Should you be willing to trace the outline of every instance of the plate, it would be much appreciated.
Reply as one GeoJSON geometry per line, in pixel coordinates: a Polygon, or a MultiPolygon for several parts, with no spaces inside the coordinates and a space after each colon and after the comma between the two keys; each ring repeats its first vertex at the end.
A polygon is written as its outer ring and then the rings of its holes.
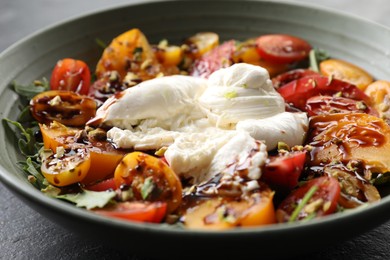
{"type": "MultiPolygon", "coordinates": [[[[96,43],[96,39],[108,42],[117,35],[131,28],[139,27],[153,43],[165,38],[173,42],[180,42],[186,37],[200,31],[215,31],[224,40],[233,39],[245,39],[267,33],[287,33],[307,39],[312,45],[326,50],[333,56],[348,60],[370,72],[375,78],[389,80],[390,58],[387,48],[390,42],[390,30],[384,27],[357,17],[312,6],[272,1],[215,1],[161,1],[132,5],[127,5],[86,15],[48,28],[28,37],[12,46],[0,55],[0,108],[2,118],[16,119],[20,99],[9,87],[12,80],[22,84],[27,84],[36,79],[49,76],[55,61],[65,57],[73,57],[87,61],[93,68],[101,54],[102,50],[96,43]]],[[[184,230],[173,228],[165,225],[132,223],[101,217],[58,200],[47,197],[33,187],[15,163],[22,158],[17,147],[17,141],[6,127],[0,127],[0,134],[0,179],[11,191],[27,204],[55,223],[81,235],[138,255],[155,257],[186,258],[190,255],[197,258],[214,256],[219,257],[252,255],[255,249],[259,256],[274,257],[294,256],[312,252],[358,235],[387,221],[390,208],[390,197],[386,197],[380,202],[367,207],[305,223],[281,224],[264,227],[231,230],[220,232],[184,230]]]]}

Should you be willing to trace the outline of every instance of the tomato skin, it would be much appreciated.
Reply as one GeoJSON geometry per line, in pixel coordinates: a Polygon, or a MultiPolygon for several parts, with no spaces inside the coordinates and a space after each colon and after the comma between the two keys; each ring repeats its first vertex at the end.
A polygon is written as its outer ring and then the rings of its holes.
{"type": "Polygon", "coordinates": [[[305,112],[306,110],[309,116],[313,116],[321,114],[342,113],[365,113],[373,115],[378,117],[378,112],[374,109],[369,106],[365,105],[362,101],[357,101],[352,99],[340,97],[326,96],[315,96],[308,99],[306,103],[305,112]]]}
{"type": "Polygon", "coordinates": [[[160,223],[164,218],[166,214],[167,210],[167,204],[163,202],[119,202],[112,206],[101,209],[96,209],[92,211],[96,213],[104,216],[116,218],[124,220],[139,222],[160,223]]]}
{"type": "Polygon", "coordinates": [[[189,75],[197,77],[207,78],[215,71],[224,68],[229,67],[232,63],[231,59],[235,49],[235,41],[231,40],[224,43],[207,52],[194,62],[189,75]]]}
{"type": "Polygon", "coordinates": [[[170,213],[178,208],[182,199],[182,188],[180,180],[170,167],[160,159],[142,152],[133,152],[126,155],[117,166],[115,170],[114,177],[117,187],[127,186],[132,190],[135,200],[154,201],[165,201],[167,204],[167,211],[170,213]],[[148,179],[152,182],[153,187],[152,191],[145,198],[142,194],[142,188],[148,179]]]}
{"type": "Polygon", "coordinates": [[[276,223],[275,212],[273,201],[274,192],[264,183],[259,183],[261,189],[250,194],[240,197],[217,196],[209,197],[185,198],[183,200],[184,210],[182,218],[185,226],[190,229],[213,230],[221,230],[230,229],[236,227],[249,227],[267,225],[276,223]]]}
{"type": "Polygon", "coordinates": [[[283,34],[269,34],[258,37],[256,41],[257,45],[257,49],[261,57],[265,60],[276,63],[291,63],[300,61],[308,57],[309,52],[312,48],[310,44],[306,41],[300,38],[294,36],[283,34]]]}
{"type": "Polygon", "coordinates": [[[86,185],[84,188],[88,190],[100,192],[101,191],[114,190],[117,188],[116,185],[114,178],[108,178],[110,179],[103,180],[99,182],[92,184],[86,185]]]}
{"type": "Polygon", "coordinates": [[[336,59],[328,59],[320,63],[320,71],[322,75],[327,76],[332,76],[337,79],[345,81],[352,84],[356,85],[359,89],[364,90],[369,84],[373,82],[373,79],[371,75],[363,69],[355,65],[345,61],[336,59]]]}
{"type": "Polygon", "coordinates": [[[298,185],[298,180],[303,170],[306,159],[306,151],[299,151],[295,152],[291,152],[285,155],[280,155],[269,157],[269,161],[266,163],[262,177],[263,181],[278,189],[280,189],[284,191],[292,189],[298,185]]]}
{"type": "Polygon", "coordinates": [[[272,79],[273,86],[277,89],[285,85],[290,82],[307,76],[318,75],[320,74],[310,69],[294,69],[281,74],[280,74],[273,78],[272,79]]]}
{"type": "MultiPolygon", "coordinates": [[[[317,189],[306,204],[306,206],[312,203],[319,203],[314,209],[315,217],[325,216],[331,214],[335,212],[337,208],[337,204],[340,196],[340,187],[339,182],[335,179],[331,177],[319,177],[308,181],[300,187],[295,190],[286,197],[281,203],[276,211],[276,215],[278,222],[288,222],[290,218],[297,206],[301,201],[307,192],[313,187],[317,187],[317,189]]],[[[303,207],[303,209],[299,213],[296,220],[302,220],[310,215],[311,212],[307,208],[303,207]]]]}
{"type": "Polygon", "coordinates": [[[87,95],[89,91],[91,76],[90,70],[87,64],[81,60],[77,60],[69,58],[65,58],[57,62],[52,72],[50,82],[50,88],[53,90],[66,90],[75,92],[82,95],[87,95]]]}
{"type": "Polygon", "coordinates": [[[56,121],[67,126],[84,126],[86,122],[95,116],[97,105],[93,99],[83,96],[71,91],[61,90],[52,90],[43,92],[37,95],[30,100],[30,111],[33,117],[40,123],[48,124],[54,121],[56,121]]]}
{"type": "Polygon", "coordinates": [[[64,154],[55,153],[47,157],[42,159],[41,171],[43,175],[47,180],[52,185],[61,187],[73,184],[79,182],[84,179],[88,172],[91,164],[90,154],[88,150],[83,147],[73,147],[75,148],[64,149],[64,154]]]}
{"type": "Polygon", "coordinates": [[[292,81],[276,90],[282,95],[286,103],[291,103],[297,108],[305,112],[306,101],[311,97],[321,95],[328,95],[330,96],[340,92],[342,97],[350,98],[356,100],[364,101],[367,105],[371,104],[369,97],[365,93],[355,86],[346,82],[334,79],[319,75],[315,75],[311,76],[308,76],[292,81]]]}

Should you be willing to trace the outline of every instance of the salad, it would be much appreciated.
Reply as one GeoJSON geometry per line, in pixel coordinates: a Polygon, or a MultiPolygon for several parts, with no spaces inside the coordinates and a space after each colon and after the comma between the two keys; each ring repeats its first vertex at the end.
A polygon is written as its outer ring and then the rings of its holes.
{"type": "Polygon", "coordinates": [[[389,182],[390,154],[390,82],[374,79],[367,71],[349,62],[331,57],[324,50],[313,48],[306,40],[287,34],[268,34],[240,41],[234,39],[222,42],[214,32],[201,32],[187,38],[179,45],[170,44],[166,39],[151,45],[141,30],[134,28],[116,37],[104,50],[94,72],[84,61],[66,57],[55,64],[49,82],[45,79],[35,81],[29,86],[14,84],[14,88],[26,105],[16,122],[4,118],[16,131],[19,147],[26,160],[19,163],[30,182],[48,196],[67,201],[99,215],[131,221],[164,223],[190,229],[212,229],[217,230],[310,220],[364,206],[379,201],[383,195],[380,190],[389,182]]]}

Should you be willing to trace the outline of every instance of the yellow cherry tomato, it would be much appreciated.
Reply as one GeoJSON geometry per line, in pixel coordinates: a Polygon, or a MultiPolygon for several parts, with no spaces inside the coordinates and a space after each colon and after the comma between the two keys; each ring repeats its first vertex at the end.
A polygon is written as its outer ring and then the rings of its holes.
{"type": "Polygon", "coordinates": [[[70,148],[65,149],[65,148],[59,146],[55,153],[43,158],[41,167],[41,171],[43,175],[47,180],[51,184],[55,186],[61,186],[59,187],[70,185],[79,182],[84,179],[88,172],[90,168],[91,162],[90,154],[88,150],[84,147],[70,148]]]}
{"type": "Polygon", "coordinates": [[[161,201],[167,203],[167,212],[170,213],[177,209],[181,202],[182,198],[182,186],[178,177],[168,165],[160,159],[150,155],[140,152],[133,152],[126,155],[118,165],[115,171],[114,177],[117,187],[122,188],[124,187],[132,190],[133,199],[140,201],[153,201],[151,202],[161,201]]]}
{"type": "Polygon", "coordinates": [[[365,90],[365,94],[370,98],[372,103],[374,107],[378,112],[380,117],[388,121],[390,120],[390,81],[379,80],[370,84],[365,90]]]}
{"type": "Polygon", "coordinates": [[[337,59],[328,59],[320,63],[320,72],[325,76],[331,76],[337,79],[342,80],[357,86],[359,89],[364,90],[369,84],[373,82],[373,79],[371,75],[363,69],[355,65],[345,61],[337,59]]]}
{"type": "Polygon", "coordinates": [[[273,199],[274,193],[263,183],[261,190],[248,195],[242,196],[241,198],[229,197],[209,197],[201,198],[195,202],[190,200],[190,205],[185,211],[183,215],[184,224],[187,228],[194,229],[200,229],[215,230],[228,229],[240,226],[241,227],[247,227],[265,225],[276,223],[275,211],[273,203],[273,199]]]}

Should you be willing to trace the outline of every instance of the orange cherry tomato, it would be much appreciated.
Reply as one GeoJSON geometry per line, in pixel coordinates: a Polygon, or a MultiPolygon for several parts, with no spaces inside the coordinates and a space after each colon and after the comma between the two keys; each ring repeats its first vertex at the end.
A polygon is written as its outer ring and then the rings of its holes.
{"type": "Polygon", "coordinates": [[[91,160],[89,151],[85,147],[69,148],[58,147],[56,152],[47,157],[43,158],[41,168],[41,172],[48,182],[55,186],[61,186],[59,187],[70,185],[79,182],[84,179],[88,172],[91,164],[91,160]]]}
{"type": "Polygon", "coordinates": [[[39,94],[32,98],[30,102],[30,110],[33,117],[40,123],[48,124],[54,121],[58,121],[62,124],[69,126],[84,126],[86,122],[95,116],[97,105],[93,99],[83,96],[71,91],[59,90],[52,90],[50,91],[46,91],[39,94]]]}
{"type": "Polygon", "coordinates": [[[373,79],[371,75],[363,69],[355,65],[345,61],[336,59],[330,59],[320,62],[320,72],[325,76],[331,76],[335,78],[349,83],[357,86],[359,89],[364,90],[369,84],[373,82],[373,79]]]}
{"type": "Polygon", "coordinates": [[[184,205],[185,210],[183,216],[184,225],[188,228],[193,229],[218,230],[234,228],[238,226],[243,227],[249,227],[272,224],[276,222],[273,201],[273,197],[274,193],[264,183],[259,185],[261,185],[259,190],[239,198],[233,197],[207,197],[199,198],[194,203],[193,198],[189,198],[187,202],[190,205],[184,205]]]}
{"type": "Polygon", "coordinates": [[[352,160],[360,161],[364,163],[367,170],[378,173],[384,173],[390,171],[390,137],[390,126],[383,120],[377,117],[363,113],[341,113],[339,114],[330,114],[311,117],[307,142],[312,148],[310,154],[311,158],[308,162],[309,166],[322,166],[334,162],[341,162],[345,164],[352,160]]]}
{"type": "Polygon", "coordinates": [[[390,81],[379,80],[372,83],[365,89],[365,93],[370,99],[372,103],[374,108],[378,111],[380,117],[386,120],[387,121],[389,121],[390,117],[390,81]]]}
{"type": "Polygon", "coordinates": [[[120,202],[113,205],[106,207],[102,209],[96,209],[92,211],[96,213],[104,216],[116,218],[124,220],[140,222],[159,223],[162,221],[166,214],[167,208],[167,204],[163,202],[120,202]]]}
{"type": "Polygon", "coordinates": [[[91,164],[87,175],[80,181],[85,184],[90,184],[103,179],[113,174],[118,164],[125,155],[125,151],[115,149],[113,145],[106,141],[100,141],[90,140],[92,139],[87,137],[84,143],[77,143],[83,130],[77,128],[67,127],[64,125],[57,122],[54,122],[49,125],[40,124],[40,128],[42,135],[45,148],[50,149],[54,152],[56,151],[57,147],[62,146],[66,148],[70,148],[76,146],[78,147],[83,146],[88,150],[90,154],[91,164]]]}
{"type": "Polygon", "coordinates": [[[72,58],[67,58],[61,60],[57,62],[52,72],[50,82],[50,88],[53,90],[66,90],[75,92],[79,94],[84,95],[88,94],[90,85],[91,78],[90,71],[88,65],[84,62],[80,60],[70,59],[72,58]]]}
{"type": "Polygon", "coordinates": [[[309,53],[312,48],[308,42],[303,39],[294,36],[282,34],[270,34],[261,36],[256,39],[258,53],[264,60],[275,63],[283,64],[297,62],[307,58],[309,53]]]}
{"type": "Polygon", "coordinates": [[[142,80],[153,78],[160,72],[159,65],[155,55],[146,37],[139,29],[135,28],[121,34],[112,40],[112,41],[108,47],[106,47],[96,67],[96,74],[98,79],[104,76],[107,72],[116,71],[122,80],[123,80],[128,72],[132,72],[142,80]]]}
{"type": "Polygon", "coordinates": [[[133,152],[126,155],[118,165],[115,171],[114,177],[117,187],[120,188],[124,187],[132,190],[133,195],[133,199],[140,201],[150,201],[154,202],[159,201],[167,202],[167,211],[170,213],[178,208],[182,199],[182,188],[181,183],[178,177],[168,165],[158,158],[141,152],[133,152]]]}

